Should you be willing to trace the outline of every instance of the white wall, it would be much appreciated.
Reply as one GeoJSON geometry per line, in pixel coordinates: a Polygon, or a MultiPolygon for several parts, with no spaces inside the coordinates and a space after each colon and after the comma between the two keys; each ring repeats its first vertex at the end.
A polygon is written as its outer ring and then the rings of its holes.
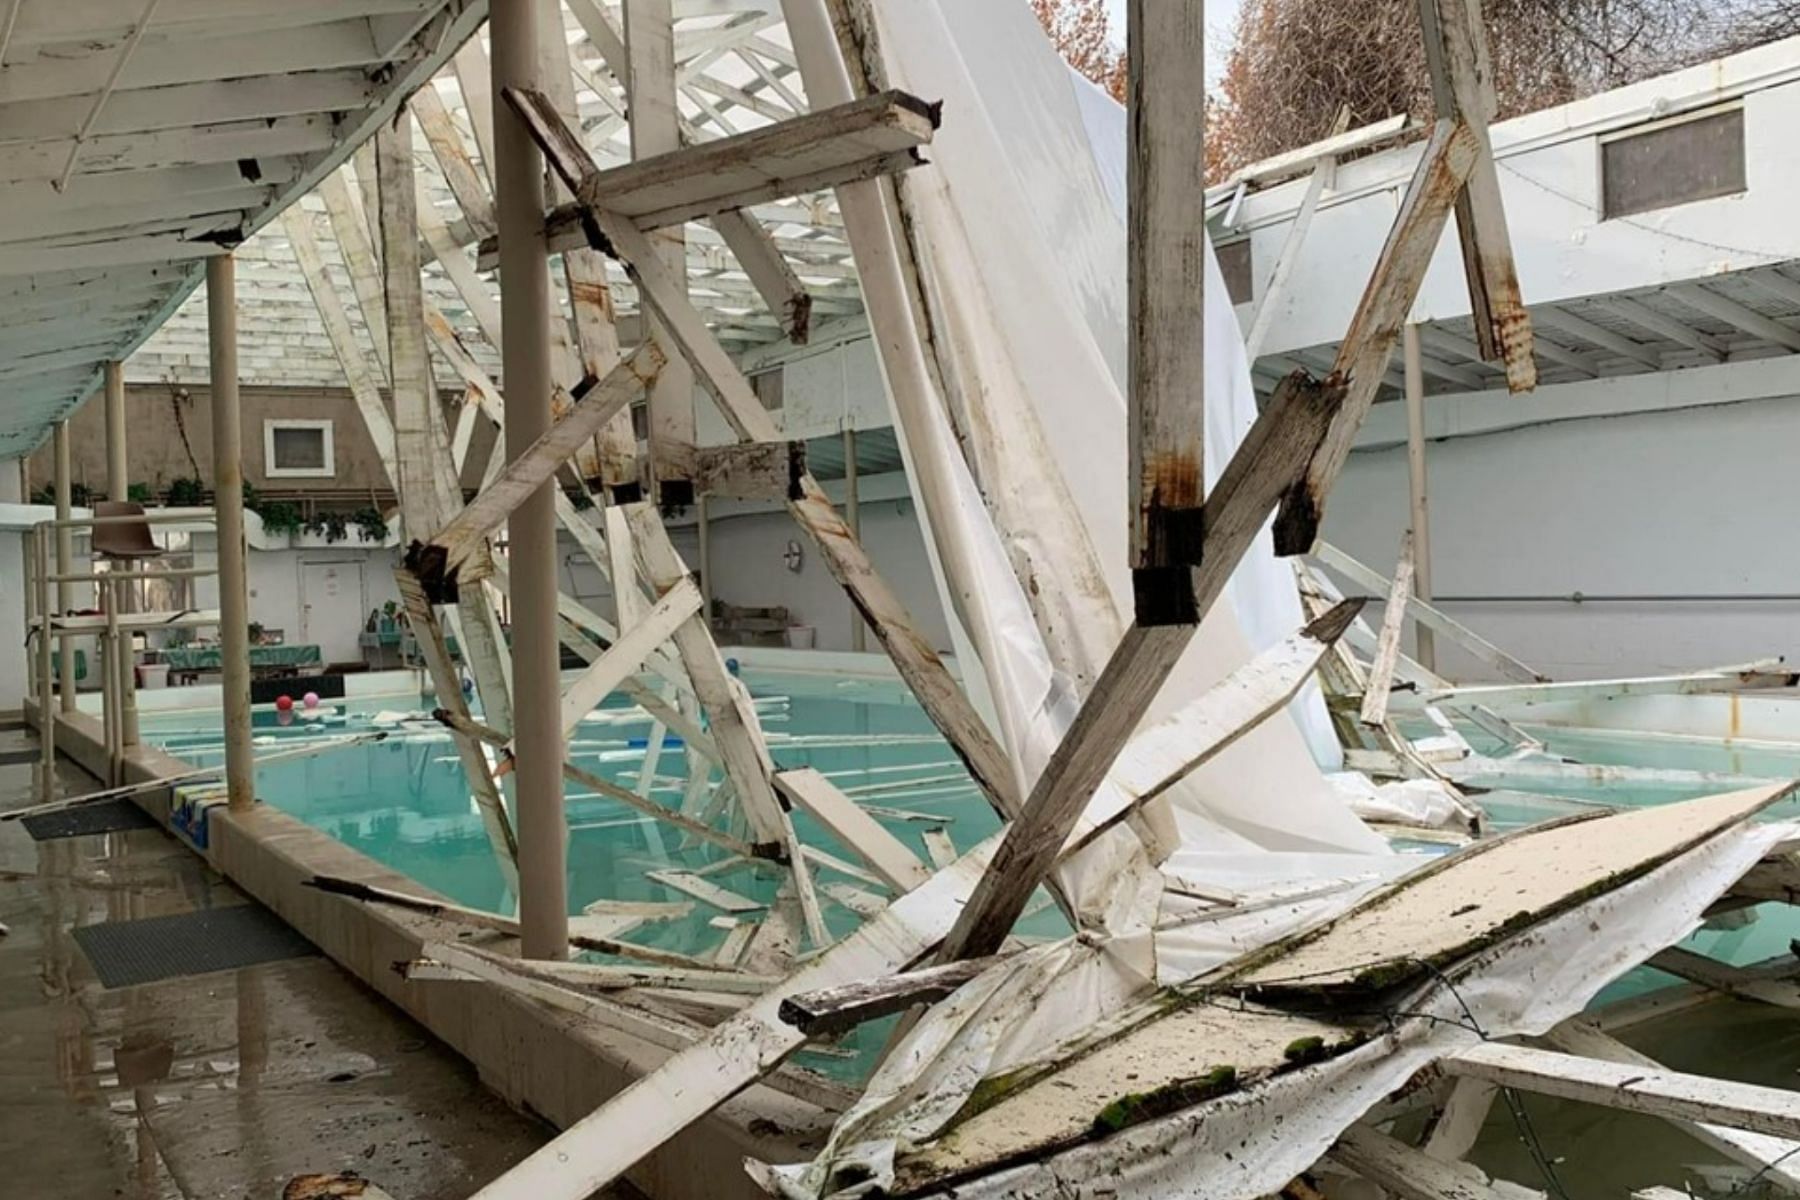
{"type": "MultiPolygon", "coordinates": [[[[1800,596],[1800,546],[1793,451],[1800,446],[1800,397],[1788,397],[1579,420],[1428,442],[1434,590],[1441,597],[1566,597],[1558,601],[1445,602],[1451,613],[1533,666],[1560,679],[1729,664],[1779,654],[1800,661],[1800,598],[1679,600],[1672,597],[1800,596]],[[1575,593],[1649,598],[1622,603],[1565,599],[1575,593]]],[[[1407,474],[1404,448],[1363,449],[1353,454],[1327,508],[1325,539],[1390,575],[1407,515],[1407,474]]],[[[1471,678],[1478,674],[1463,660],[1448,660],[1471,678]]]]}
{"type": "MultiPolygon", "coordinates": [[[[814,626],[817,649],[850,650],[854,615],[848,598],[824,565],[810,539],[784,510],[716,502],[709,524],[712,596],[727,603],[749,607],[786,606],[793,622],[814,626]],[[782,561],[789,540],[801,545],[801,570],[791,572],[782,561]]],[[[918,622],[936,649],[952,649],[911,498],[865,499],[860,508],[861,538],[874,564],[918,622]]],[[[612,612],[610,588],[566,534],[559,541],[561,587],[605,615],[612,612]]],[[[691,569],[699,570],[698,533],[691,514],[671,525],[673,544],[691,569]]],[[[894,491],[896,477],[878,477],[862,481],[877,495],[894,491]]],[[[843,485],[833,481],[826,489],[836,498],[843,485]]],[[[878,647],[871,633],[866,644],[871,651],[878,647]]]]}

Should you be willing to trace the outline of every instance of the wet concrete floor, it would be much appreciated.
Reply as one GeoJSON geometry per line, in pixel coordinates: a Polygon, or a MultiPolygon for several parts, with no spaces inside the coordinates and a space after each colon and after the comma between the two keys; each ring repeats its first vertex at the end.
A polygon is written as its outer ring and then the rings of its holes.
{"type": "MultiPolygon", "coordinates": [[[[327,959],[317,956],[112,990],[102,987],[71,931],[94,924],[253,902],[165,833],[156,829],[35,842],[16,821],[0,823],[0,920],[11,932],[0,939],[0,1196],[40,1200],[275,1200],[294,1175],[353,1170],[400,1200],[461,1200],[545,1141],[552,1131],[512,1110],[483,1086],[467,1063],[327,959]]],[[[0,812],[36,803],[35,766],[0,766],[0,812]]],[[[67,795],[99,786],[66,763],[57,782],[67,795]]],[[[0,751],[32,745],[27,732],[0,732],[0,751]]]]}

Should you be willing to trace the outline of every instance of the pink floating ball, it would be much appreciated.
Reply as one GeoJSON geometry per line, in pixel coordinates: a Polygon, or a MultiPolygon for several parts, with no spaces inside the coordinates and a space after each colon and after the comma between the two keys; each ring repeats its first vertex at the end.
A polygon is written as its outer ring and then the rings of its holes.
{"type": "Polygon", "coordinates": [[[279,696],[275,702],[275,705],[278,712],[290,712],[294,705],[294,700],[289,696],[285,694],[279,696]]]}
{"type": "Polygon", "coordinates": [[[320,703],[320,698],[316,692],[309,691],[302,697],[302,704],[305,709],[309,710],[316,709],[320,703]]]}

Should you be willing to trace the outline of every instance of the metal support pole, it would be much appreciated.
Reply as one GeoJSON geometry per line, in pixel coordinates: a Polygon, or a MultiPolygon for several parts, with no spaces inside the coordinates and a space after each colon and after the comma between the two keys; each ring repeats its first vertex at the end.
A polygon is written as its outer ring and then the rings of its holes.
{"type": "MultiPolygon", "coordinates": [[[[60,523],[70,520],[72,504],[70,427],[66,419],[57,423],[54,432],[54,489],[56,518],[60,523]]],[[[59,644],[60,706],[63,712],[74,712],[77,707],[77,686],[75,676],[75,648],[71,639],[61,638],[59,644]]],[[[73,529],[60,524],[55,533],[56,547],[56,574],[63,577],[72,574],[73,529]]],[[[75,606],[74,583],[57,582],[55,612],[67,615],[75,606]]]]}
{"type": "MultiPolygon", "coordinates": [[[[562,783],[564,748],[560,716],[557,575],[553,483],[547,482],[513,512],[509,524],[517,835],[519,850],[521,952],[525,958],[562,959],[567,957],[566,827],[562,783]]],[[[509,458],[528,450],[551,422],[549,275],[544,222],[544,164],[535,140],[510,105],[495,104],[495,174],[502,318],[502,359],[507,398],[504,436],[509,458]]],[[[497,96],[509,87],[542,89],[535,0],[493,0],[490,12],[492,90],[497,96]]]]}
{"type": "Polygon", "coordinates": [[[229,807],[234,811],[248,810],[255,802],[255,779],[251,732],[249,629],[238,374],[235,260],[227,254],[207,259],[207,295],[213,440],[213,455],[226,779],[229,807]]]}
{"type": "MultiPolygon", "coordinates": [[[[1403,329],[1403,344],[1408,432],[1408,456],[1411,518],[1414,541],[1414,569],[1413,592],[1420,600],[1428,602],[1432,599],[1427,473],[1423,429],[1424,388],[1419,332],[1416,324],[1409,323],[1403,329]]],[[[1434,633],[1422,624],[1415,622],[1416,658],[1420,665],[1431,671],[1436,670],[1434,633]]]]}
{"type": "Polygon", "coordinates": [[[27,553],[35,570],[34,607],[39,641],[37,647],[37,681],[38,719],[41,756],[40,797],[46,801],[55,798],[55,714],[51,709],[50,661],[51,624],[48,613],[49,597],[48,577],[49,571],[48,534],[41,526],[34,529],[27,545],[27,553]]]}
{"type": "MultiPolygon", "coordinates": [[[[104,373],[106,441],[109,498],[116,502],[128,501],[129,493],[125,396],[122,363],[114,361],[106,363],[104,373]]],[[[138,744],[138,726],[135,678],[135,654],[132,637],[128,631],[121,642],[108,647],[119,654],[122,666],[118,679],[118,750],[122,757],[125,748],[138,744]]],[[[108,588],[107,611],[127,603],[128,591],[125,587],[108,588]]],[[[130,571],[130,563],[117,563],[115,567],[126,574],[130,571]]]]}
{"type": "MultiPolygon", "coordinates": [[[[845,492],[844,511],[846,522],[853,536],[860,542],[860,513],[856,434],[854,427],[847,426],[843,431],[843,451],[845,462],[845,492]]],[[[851,604],[851,649],[861,653],[866,650],[866,624],[859,610],[851,604]]]]}

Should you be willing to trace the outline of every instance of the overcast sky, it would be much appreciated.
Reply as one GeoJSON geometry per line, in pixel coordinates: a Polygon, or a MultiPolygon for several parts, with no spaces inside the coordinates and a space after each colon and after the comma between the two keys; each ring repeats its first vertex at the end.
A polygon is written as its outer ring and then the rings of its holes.
{"type": "MultiPolygon", "coordinates": [[[[1208,29],[1208,49],[1209,59],[1207,79],[1209,89],[1215,85],[1223,67],[1224,53],[1228,48],[1225,35],[1233,28],[1241,0],[1205,0],[1208,29]]],[[[1126,17],[1126,0],[1107,0],[1114,29],[1122,34],[1126,17]]]]}

